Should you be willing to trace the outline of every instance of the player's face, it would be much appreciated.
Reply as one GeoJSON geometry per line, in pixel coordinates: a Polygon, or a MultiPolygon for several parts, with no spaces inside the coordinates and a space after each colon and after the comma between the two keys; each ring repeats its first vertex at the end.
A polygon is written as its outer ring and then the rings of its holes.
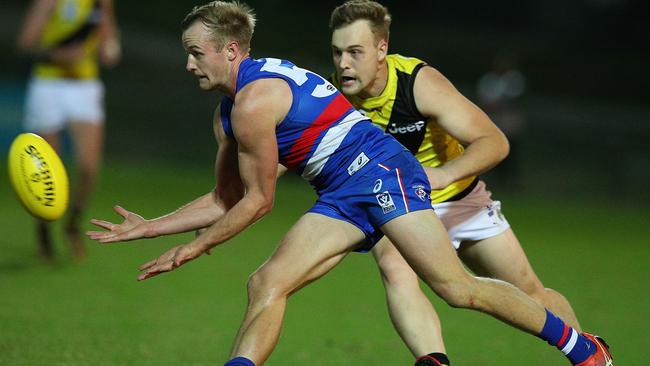
{"type": "Polygon", "coordinates": [[[229,79],[229,72],[230,68],[225,49],[217,50],[214,40],[210,36],[208,29],[200,22],[196,22],[183,33],[182,37],[183,45],[188,55],[186,69],[194,75],[198,77],[199,83],[199,87],[204,90],[211,90],[226,86],[229,79]]]}
{"type": "Polygon", "coordinates": [[[360,94],[362,97],[372,89],[377,79],[380,64],[385,58],[385,40],[377,42],[368,22],[364,20],[359,20],[335,30],[332,35],[332,54],[338,80],[342,92],[348,96],[360,94]]]}

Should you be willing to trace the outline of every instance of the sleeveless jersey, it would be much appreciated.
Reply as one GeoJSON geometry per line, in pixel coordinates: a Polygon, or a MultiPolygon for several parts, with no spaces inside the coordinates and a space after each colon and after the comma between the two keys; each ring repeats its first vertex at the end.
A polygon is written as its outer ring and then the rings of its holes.
{"type": "MultiPolygon", "coordinates": [[[[394,137],[416,156],[419,162],[424,166],[437,167],[461,155],[464,150],[463,146],[433,121],[428,121],[417,109],[413,93],[413,88],[416,75],[421,68],[427,66],[424,62],[416,58],[409,58],[395,54],[387,56],[387,64],[388,70],[387,85],[379,96],[363,99],[356,96],[348,97],[352,104],[372,120],[372,122],[394,137]]],[[[475,181],[476,177],[469,177],[455,182],[441,190],[435,190],[430,193],[433,204],[451,199],[468,188],[475,181]]],[[[338,87],[338,79],[333,76],[334,83],[338,87]]]]}
{"type": "Polygon", "coordinates": [[[34,66],[33,75],[40,78],[57,78],[92,79],[98,76],[97,54],[98,40],[98,27],[101,16],[101,8],[98,0],[57,0],[55,8],[52,15],[46,24],[40,42],[41,47],[49,49],[72,44],[81,43],[85,51],[85,56],[79,61],[69,66],[63,66],[45,61],[39,61],[34,66]]]}
{"type": "MultiPolygon", "coordinates": [[[[328,191],[338,186],[355,174],[359,173],[371,160],[380,161],[404,151],[404,147],[391,137],[372,125],[368,118],[359,113],[331,83],[314,73],[296,66],[289,61],[271,58],[257,59],[246,58],[240,65],[237,78],[236,93],[251,82],[265,78],[279,78],[285,80],[291,89],[293,96],[292,105],[285,119],[276,126],[276,133],[280,163],[309,181],[320,192],[328,191]]],[[[233,106],[233,100],[226,96],[221,103],[221,121],[227,135],[234,139],[230,116],[233,106]]]]}

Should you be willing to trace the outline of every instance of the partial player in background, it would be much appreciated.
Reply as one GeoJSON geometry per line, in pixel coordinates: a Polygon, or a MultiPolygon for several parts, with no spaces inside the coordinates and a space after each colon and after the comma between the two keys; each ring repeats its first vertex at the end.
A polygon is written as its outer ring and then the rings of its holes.
{"type": "MultiPolygon", "coordinates": [[[[334,9],[330,20],[333,59],[336,70],[334,82],[349,100],[378,126],[394,137],[413,153],[424,167],[432,187],[431,197],[434,208],[447,230],[455,248],[465,264],[477,274],[510,282],[559,316],[576,329],[581,329],[572,308],[562,293],[544,287],[532,268],[521,246],[501,211],[501,202],[492,200],[485,184],[477,176],[498,164],[508,153],[508,142],[502,133],[483,112],[457,91],[441,73],[421,60],[388,53],[388,45],[391,16],[386,7],[374,1],[352,0],[334,9]]],[[[447,360],[438,316],[419,286],[417,276],[388,239],[384,238],[373,249],[386,290],[390,316],[398,332],[418,360],[418,365],[437,365],[447,360]]],[[[563,347],[568,340],[558,340],[563,347]]]]}
{"type": "Polygon", "coordinates": [[[510,155],[493,172],[498,179],[500,186],[512,191],[517,191],[522,188],[521,165],[521,157],[522,139],[526,125],[526,118],[521,106],[521,100],[526,91],[526,79],[524,75],[518,68],[518,57],[513,51],[501,50],[495,56],[489,71],[481,76],[477,84],[477,92],[478,102],[481,107],[508,138],[510,145],[510,155]]]}
{"type": "MultiPolygon", "coordinates": [[[[65,232],[75,257],[82,258],[86,252],[80,225],[83,213],[87,205],[100,169],[104,135],[104,88],[99,78],[98,60],[107,67],[115,66],[121,56],[121,51],[112,0],[34,0],[29,8],[17,40],[17,45],[20,52],[32,58],[33,66],[26,97],[24,128],[43,137],[58,151],[61,147],[61,133],[67,128],[73,141],[77,176],[73,183],[70,211],[65,224],[65,232]]],[[[37,222],[37,233],[41,256],[50,259],[54,257],[49,225],[45,222],[37,222]]]]}

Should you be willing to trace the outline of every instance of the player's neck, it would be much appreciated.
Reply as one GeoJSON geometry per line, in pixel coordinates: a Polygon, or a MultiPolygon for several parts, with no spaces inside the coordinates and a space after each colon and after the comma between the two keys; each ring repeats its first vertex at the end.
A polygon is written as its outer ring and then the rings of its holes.
{"type": "Polygon", "coordinates": [[[237,88],[237,79],[240,66],[243,61],[250,56],[248,52],[241,55],[232,63],[230,71],[230,79],[229,83],[226,88],[227,89],[222,91],[234,100],[237,88]]]}
{"type": "Polygon", "coordinates": [[[387,62],[384,60],[379,66],[376,76],[372,83],[359,94],[360,98],[364,99],[376,97],[382,94],[387,85],[388,69],[387,62]]]}

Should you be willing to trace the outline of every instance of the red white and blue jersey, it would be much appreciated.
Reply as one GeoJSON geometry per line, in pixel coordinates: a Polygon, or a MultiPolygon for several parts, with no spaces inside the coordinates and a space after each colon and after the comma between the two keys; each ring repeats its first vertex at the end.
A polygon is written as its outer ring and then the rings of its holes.
{"type": "MultiPolygon", "coordinates": [[[[292,90],[293,100],[290,110],[284,120],[276,126],[276,132],[280,163],[309,181],[320,192],[337,187],[365,167],[368,162],[386,159],[406,150],[401,144],[371,123],[366,117],[356,110],[334,86],[319,75],[296,66],[289,61],[272,58],[256,59],[246,58],[240,65],[236,86],[236,92],[255,80],[266,78],[279,78],[285,80],[292,90]]],[[[234,139],[230,116],[234,100],[225,96],[221,104],[221,121],[227,135],[234,139]]]]}

